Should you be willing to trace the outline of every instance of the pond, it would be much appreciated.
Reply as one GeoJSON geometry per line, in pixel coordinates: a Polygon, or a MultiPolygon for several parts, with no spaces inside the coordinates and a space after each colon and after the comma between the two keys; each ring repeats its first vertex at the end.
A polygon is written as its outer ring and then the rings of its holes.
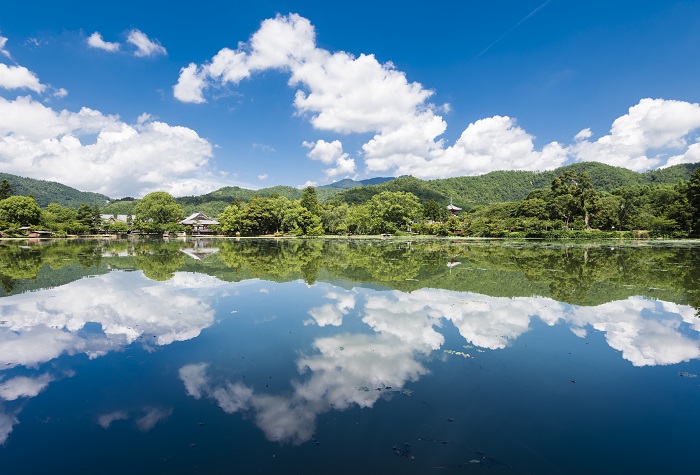
{"type": "Polygon", "coordinates": [[[537,244],[467,241],[320,240],[180,240],[158,241],[107,241],[5,242],[0,245],[0,464],[3,474],[244,473],[291,474],[455,473],[536,474],[645,473],[698,473],[697,430],[700,425],[700,245],[696,243],[537,244]]]}

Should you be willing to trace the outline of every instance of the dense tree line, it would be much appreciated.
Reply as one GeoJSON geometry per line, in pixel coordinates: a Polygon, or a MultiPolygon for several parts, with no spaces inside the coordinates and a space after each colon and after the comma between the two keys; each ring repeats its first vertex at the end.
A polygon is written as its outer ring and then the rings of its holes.
{"type": "MultiPolygon", "coordinates": [[[[635,184],[606,191],[597,190],[589,174],[570,167],[552,179],[548,187],[532,190],[523,200],[498,202],[476,206],[455,216],[448,214],[445,201],[426,189],[417,193],[386,190],[368,195],[366,200],[355,204],[336,199],[321,201],[315,187],[306,187],[297,200],[282,195],[254,196],[244,202],[233,200],[220,213],[211,215],[221,223],[214,231],[227,235],[249,236],[279,234],[303,236],[316,236],[326,234],[355,234],[366,235],[404,233],[490,237],[535,237],[554,238],[580,235],[586,237],[604,236],[617,237],[621,232],[638,237],[664,236],[680,237],[700,234],[700,168],[696,168],[688,181],[679,180],[676,184],[635,184]]],[[[131,209],[134,217],[130,223],[101,220],[99,206],[83,204],[76,210],[53,202],[42,210],[32,196],[8,196],[0,201],[0,229],[41,228],[64,234],[81,234],[107,231],[114,232],[157,232],[183,230],[178,222],[185,217],[185,208],[167,192],[154,192],[137,201],[131,209]]],[[[410,177],[405,177],[386,183],[382,186],[411,183],[419,187],[426,182],[410,177]]],[[[0,191],[10,195],[13,190],[0,183],[0,191]]]]}
{"type": "Polygon", "coordinates": [[[535,190],[522,200],[477,206],[456,216],[449,215],[444,205],[432,200],[422,200],[413,193],[398,191],[384,191],[373,195],[364,203],[348,204],[337,200],[323,203],[318,201],[313,188],[306,188],[301,200],[292,200],[282,197],[257,197],[246,203],[235,203],[227,207],[219,217],[223,234],[257,235],[280,233],[302,235],[335,234],[374,234],[407,232],[438,235],[459,235],[485,237],[562,237],[574,235],[601,235],[615,237],[621,232],[640,237],[662,236],[679,237],[698,234],[700,227],[700,169],[696,169],[688,182],[680,181],[676,184],[638,185],[616,188],[609,192],[596,190],[588,173],[568,169],[553,179],[549,187],[535,190]]]}

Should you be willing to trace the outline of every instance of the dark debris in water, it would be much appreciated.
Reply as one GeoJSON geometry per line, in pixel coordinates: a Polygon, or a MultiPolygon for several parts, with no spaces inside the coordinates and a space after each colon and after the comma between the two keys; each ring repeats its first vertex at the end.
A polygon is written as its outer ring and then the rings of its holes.
{"type": "Polygon", "coordinates": [[[454,464],[431,467],[436,469],[459,468],[467,468],[477,466],[483,469],[488,469],[497,468],[502,470],[513,471],[512,467],[495,458],[487,456],[486,451],[466,447],[457,443],[447,440],[440,440],[428,437],[420,437],[418,441],[429,443],[435,443],[456,448],[459,452],[464,462],[454,464]]]}
{"type": "Polygon", "coordinates": [[[408,459],[414,459],[413,453],[410,448],[410,444],[405,443],[402,445],[394,445],[392,449],[395,455],[408,459]]]}

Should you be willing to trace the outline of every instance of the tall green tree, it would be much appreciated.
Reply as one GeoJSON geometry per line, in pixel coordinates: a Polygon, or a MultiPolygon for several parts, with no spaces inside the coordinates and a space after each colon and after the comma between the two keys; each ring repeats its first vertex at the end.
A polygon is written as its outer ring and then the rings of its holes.
{"type": "Polygon", "coordinates": [[[232,234],[241,232],[241,207],[239,203],[235,202],[226,207],[219,217],[220,227],[221,231],[225,234],[232,234]]]}
{"type": "Polygon", "coordinates": [[[345,203],[328,203],[323,206],[321,210],[321,218],[324,229],[327,233],[334,234],[343,234],[347,233],[348,229],[347,215],[350,207],[345,203]]]}
{"type": "Polygon", "coordinates": [[[378,225],[373,230],[374,233],[394,232],[398,230],[406,230],[412,222],[417,221],[422,215],[423,209],[417,197],[411,193],[407,192],[396,192],[386,191],[373,196],[368,203],[369,211],[371,215],[379,219],[378,225]]]}
{"type": "Polygon", "coordinates": [[[32,196],[11,196],[0,201],[0,223],[4,223],[4,226],[17,227],[34,225],[39,223],[41,216],[41,210],[32,196]]]}
{"type": "Polygon", "coordinates": [[[691,208],[692,219],[692,234],[700,234],[700,168],[697,168],[693,173],[687,185],[686,194],[688,202],[691,208]]]}
{"type": "Polygon", "coordinates": [[[620,222],[621,210],[624,205],[624,201],[622,197],[605,193],[596,197],[593,208],[593,215],[591,220],[592,226],[598,229],[608,231],[617,230],[621,230],[621,220],[620,222]]]}
{"type": "Polygon", "coordinates": [[[443,207],[440,206],[435,200],[430,200],[423,204],[423,215],[424,219],[434,221],[442,221],[447,218],[448,211],[443,207]]]}
{"type": "Polygon", "coordinates": [[[313,186],[309,186],[304,188],[300,202],[301,206],[305,208],[314,215],[319,216],[320,214],[320,206],[317,195],[316,190],[313,186]]]}
{"type": "Polygon", "coordinates": [[[349,207],[347,214],[347,225],[349,233],[360,234],[371,234],[376,229],[380,229],[380,218],[373,215],[368,205],[357,205],[349,207]]]}
{"type": "Polygon", "coordinates": [[[310,236],[317,236],[323,234],[323,228],[320,217],[312,213],[306,208],[300,205],[288,207],[285,213],[282,225],[282,230],[292,234],[310,236]]]}
{"type": "Polygon", "coordinates": [[[76,210],[61,205],[56,203],[50,203],[42,212],[42,225],[46,227],[47,229],[55,232],[72,233],[77,233],[81,231],[88,232],[87,226],[84,230],[78,220],[78,214],[76,210]]]}
{"type": "Polygon", "coordinates": [[[102,219],[101,221],[99,206],[95,204],[92,206],[84,203],[79,206],[77,213],[77,219],[84,231],[86,230],[90,232],[98,232],[102,226],[102,219]]]}
{"type": "Polygon", "coordinates": [[[14,190],[12,186],[7,179],[3,179],[0,183],[0,200],[4,200],[4,199],[8,198],[14,194],[14,190]]]}
{"type": "Polygon", "coordinates": [[[274,196],[270,197],[253,197],[248,203],[240,212],[240,221],[241,233],[245,235],[259,235],[272,234],[281,230],[285,211],[290,205],[290,200],[280,196],[274,196]]]}
{"type": "Polygon", "coordinates": [[[134,208],[135,215],[140,227],[147,229],[158,231],[164,229],[165,225],[176,223],[184,217],[183,209],[168,192],[158,191],[147,194],[134,208]]]}
{"type": "Polygon", "coordinates": [[[566,171],[552,180],[551,190],[555,198],[570,196],[574,199],[572,200],[565,198],[559,200],[560,204],[567,202],[566,212],[572,215],[566,217],[567,221],[578,216],[583,216],[586,229],[590,228],[589,224],[590,216],[589,209],[592,205],[596,193],[589,175],[585,172],[579,173],[571,169],[567,169],[566,171]]]}

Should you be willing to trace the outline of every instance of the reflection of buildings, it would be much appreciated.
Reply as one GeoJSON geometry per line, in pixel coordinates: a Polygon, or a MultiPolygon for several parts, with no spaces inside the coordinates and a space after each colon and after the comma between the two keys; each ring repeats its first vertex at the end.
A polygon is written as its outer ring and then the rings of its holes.
{"type": "Polygon", "coordinates": [[[221,250],[217,247],[208,247],[207,242],[199,240],[195,240],[193,248],[182,248],[179,250],[183,253],[196,260],[203,260],[213,254],[221,250]]]}
{"type": "Polygon", "coordinates": [[[450,275],[451,274],[452,268],[456,266],[461,264],[461,262],[460,261],[456,261],[453,259],[452,259],[446,264],[450,271],[450,275]]]}

